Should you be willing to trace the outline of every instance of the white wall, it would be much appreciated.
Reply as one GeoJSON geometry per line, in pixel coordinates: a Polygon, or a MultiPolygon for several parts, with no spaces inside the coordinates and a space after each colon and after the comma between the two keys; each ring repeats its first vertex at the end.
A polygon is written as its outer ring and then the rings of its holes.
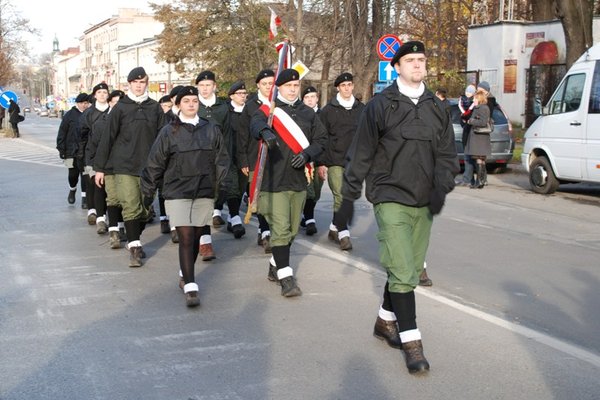
{"type": "Polygon", "coordinates": [[[559,21],[542,22],[538,23],[526,22],[514,22],[501,22],[483,26],[470,27],[468,34],[468,47],[467,70],[495,70],[496,74],[488,73],[482,73],[481,80],[486,80],[490,83],[492,92],[509,116],[512,121],[520,124],[524,124],[526,77],[526,71],[530,66],[529,62],[534,46],[527,47],[527,33],[544,33],[543,41],[554,41],[557,46],[559,57],[558,63],[564,63],[566,52],[564,35],[562,27],[559,21]],[[504,93],[504,84],[505,60],[517,60],[517,68],[516,93],[504,93]]]}

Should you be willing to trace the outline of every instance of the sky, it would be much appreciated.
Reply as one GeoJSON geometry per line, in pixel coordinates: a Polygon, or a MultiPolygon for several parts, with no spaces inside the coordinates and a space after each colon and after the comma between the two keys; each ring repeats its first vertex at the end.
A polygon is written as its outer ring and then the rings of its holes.
{"type": "MultiPolygon", "coordinates": [[[[55,34],[59,40],[60,50],[79,45],[78,38],[90,27],[118,13],[118,8],[137,8],[147,12],[151,11],[147,0],[94,0],[66,1],[60,0],[56,1],[40,0],[12,0],[11,4],[20,12],[21,16],[30,20],[30,25],[40,31],[41,35],[37,37],[31,37],[27,39],[34,54],[52,53],[52,46],[55,34]]],[[[154,3],[163,3],[163,0],[153,0],[154,3]]]]}

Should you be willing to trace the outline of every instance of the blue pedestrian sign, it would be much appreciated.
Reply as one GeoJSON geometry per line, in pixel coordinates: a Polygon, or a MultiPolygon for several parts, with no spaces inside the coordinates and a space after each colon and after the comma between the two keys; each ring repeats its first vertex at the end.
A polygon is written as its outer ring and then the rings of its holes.
{"type": "Polygon", "coordinates": [[[378,81],[383,82],[387,82],[395,80],[398,76],[397,72],[396,71],[390,64],[390,62],[386,61],[379,61],[378,77],[378,81]]]}
{"type": "Polygon", "coordinates": [[[2,91],[4,92],[0,92],[0,104],[3,108],[8,109],[10,105],[10,100],[13,100],[14,102],[18,102],[18,97],[15,92],[9,91],[2,91]]]}
{"type": "Polygon", "coordinates": [[[388,61],[392,60],[393,57],[402,44],[399,38],[395,35],[390,34],[386,34],[380,38],[377,43],[377,52],[381,60],[388,61]]]}

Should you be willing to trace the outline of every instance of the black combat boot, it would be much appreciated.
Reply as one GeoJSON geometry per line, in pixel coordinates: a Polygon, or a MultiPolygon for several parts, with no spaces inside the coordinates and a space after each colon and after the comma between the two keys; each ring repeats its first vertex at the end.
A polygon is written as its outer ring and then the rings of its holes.
{"type": "Polygon", "coordinates": [[[402,349],[402,344],[399,335],[399,331],[398,326],[396,321],[388,321],[384,320],[378,316],[374,328],[373,335],[377,338],[381,340],[385,340],[390,347],[398,349],[402,349]]]}
{"type": "Polygon", "coordinates": [[[421,340],[409,341],[411,342],[402,343],[402,349],[404,350],[405,356],[406,365],[408,369],[410,374],[425,372],[431,368],[428,362],[423,353],[423,349],[421,340]]]}

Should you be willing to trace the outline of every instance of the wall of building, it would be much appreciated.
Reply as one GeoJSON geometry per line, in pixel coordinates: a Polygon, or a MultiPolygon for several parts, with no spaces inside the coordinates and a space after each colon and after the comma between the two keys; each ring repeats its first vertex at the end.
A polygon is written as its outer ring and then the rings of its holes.
{"type": "MultiPolygon", "coordinates": [[[[468,36],[468,46],[467,71],[480,71],[480,81],[489,81],[492,92],[509,116],[512,121],[520,124],[524,123],[526,84],[526,72],[530,65],[530,58],[535,45],[542,41],[555,41],[558,51],[558,63],[564,63],[566,56],[566,47],[564,33],[560,20],[543,22],[526,22],[504,21],[488,25],[474,26],[469,27],[468,36]]],[[[595,18],[593,27],[594,37],[594,43],[600,42],[600,18],[595,18]]]]}

